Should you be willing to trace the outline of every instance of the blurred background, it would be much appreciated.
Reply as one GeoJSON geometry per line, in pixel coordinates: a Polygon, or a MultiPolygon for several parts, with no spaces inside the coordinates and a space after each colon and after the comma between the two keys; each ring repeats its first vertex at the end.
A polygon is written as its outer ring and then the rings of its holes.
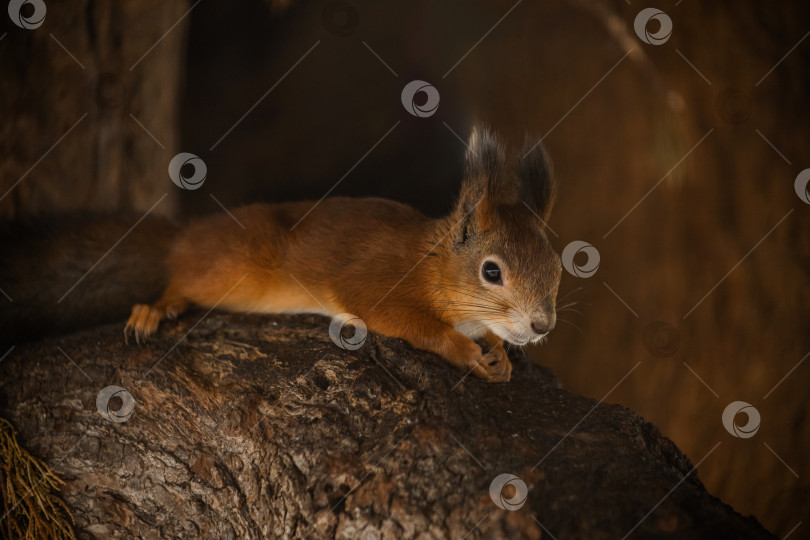
{"type": "MultiPolygon", "coordinates": [[[[381,2],[359,0],[199,2],[130,1],[104,3],[74,1],[47,4],[47,15],[39,28],[24,28],[8,17],[0,28],[0,216],[5,219],[83,211],[157,213],[185,218],[251,202],[317,199],[325,194],[390,197],[438,217],[451,206],[461,177],[465,141],[474,122],[485,121],[518,147],[527,133],[542,139],[554,160],[561,187],[548,234],[558,252],[575,239],[591,243],[600,253],[599,271],[587,279],[564,273],[558,306],[568,304],[547,344],[529,351],[536,362],[552,367],[568,390],[632,408],[661,429],[688,455],[708,489],[743,514],[753,514],[777,535],[805,536],[810,516],[810,420],[806,403],[810,381],[810,206],[793,187],[798,174],[809,167],[810,5],[806,2],[659,1],[654,4],[626,0],[381,2]],[[180,151],[198,155],[208,167],[204,187],[194,191],[177,190],[167,175],[168,162],[180,151]],[[430,117],[413,117],[401,104],[401,90],[412,80],[424,80],[439,90],[440,108],[430,117]],[[722,424],[723,411],[734,401],[747,402],[761,414],[760,429],[750,438],[734,437],[722,424]],[[648,6],[664,12],[636,33],[634,20],[648,6]],[[666,18],[673,24],[668,39],[642,38],[666,33],[666,18]]],[[[22,7],[24,17],[36,18],[31,2],[22,7]]]]}

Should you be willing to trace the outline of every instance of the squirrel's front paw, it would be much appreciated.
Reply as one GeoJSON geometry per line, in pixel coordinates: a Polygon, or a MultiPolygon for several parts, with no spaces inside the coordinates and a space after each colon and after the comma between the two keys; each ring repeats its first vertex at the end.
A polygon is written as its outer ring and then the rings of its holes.
{"type": "Polygon", "coordinates": [[[483,377],[489,382],[508,382],[511,377],[512,365],[503,346],[499,344],[482,356],[481,365],[486,375],[483,377]]]}

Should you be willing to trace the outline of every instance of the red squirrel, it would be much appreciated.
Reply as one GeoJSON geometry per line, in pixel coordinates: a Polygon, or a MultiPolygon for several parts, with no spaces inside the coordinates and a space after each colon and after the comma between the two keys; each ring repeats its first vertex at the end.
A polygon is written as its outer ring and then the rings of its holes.
{"type": "Polygon", "coordinates": [[[151,305],[135,304],[124,331],[140,341],[156,331],[161,320],[178,316],[190,305],[248,312],[279,313],[355,314],[373,332],[406,340],[414,347],[436,353],[457,368],[491,382],[509,381],[512,368],[502,342],[521,346],[544,339],[556,323],[555,302],[561,275],[561,264],[544,231],[554,201],[556,184],[549,160],[541,144],[525,156],[508,157],[500,140],[486,129],[475,128],[470,138],[460,196],[452,211],[441,219],[430,219],[409,206],[380,198],[327,198],[323,201],[248,205],[232,212],[244,230],[227,215],[210,216],[186,227],[174,238],[168,258],[169,283],[159,300],[151,305]]]}

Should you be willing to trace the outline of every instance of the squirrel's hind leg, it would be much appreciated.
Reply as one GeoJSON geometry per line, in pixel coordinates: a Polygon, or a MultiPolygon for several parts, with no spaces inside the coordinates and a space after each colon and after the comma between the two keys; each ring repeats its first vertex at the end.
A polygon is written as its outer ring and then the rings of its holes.
{"type": "Polygon", "coordinates": [[[147,338],[157,330],[160,322],[163,318],[175,319],[180,314],[185,311],[189,303],[185,298],[175,293],[170,286],[158,302],[151,306],[144,304],[136,304],[133,308],[124,330],[125,342],[130,334],[134,336],[137,343],[147,338]]]}

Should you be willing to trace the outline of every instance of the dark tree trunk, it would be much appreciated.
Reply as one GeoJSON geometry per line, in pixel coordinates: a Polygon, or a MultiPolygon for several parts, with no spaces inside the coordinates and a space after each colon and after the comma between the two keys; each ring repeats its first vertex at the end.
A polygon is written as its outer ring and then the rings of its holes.
{"type": "MultiPolygon", "coordinates": [[[[177,150],[178,93],[183,75],[187,19],[180,19],[189,6],[185,1],[127,0],[108,2],[73,0],[69,2],[47,2],[46,18],[39,28],[25,30],[14,25],[4,11],[0,28],[0,72],[3,78],[0,88],[0,116],[3,120],[0,149],[0,217],[5,218],[81,210],[147,210],[173,187],[166,171],[170,160],[177,150]]],[[[153,211],[170,214],[173,197],[166,197],[153,211]]]]}
{"type": "MultiPolygon", "coordinates": [[[[413,350],[401,341],[372,335],[358,351],[341,350],[329,340],[327,320],[319,317],[253,316],[195,312],[167,324],[147,346],[123,343],[122,323],[14,348],[0,363],[0,414],[13,422],[24,445],[64,475],[63,497],[73,512],[79,537],[331,538],[621,538],[632,530],[635,538],[772,538],[753,518],[744,518],[705,491],[688,459],[654,427],[626,408],[597,402],[566,392],[548,370],[516,359],[512,382],[495,386],[467,377],[430,354],[413,350]],[[515,474],[529,487],[524,507],[512,512],[498,508],[489,495],[491,481],[503,473],[515,474]],[[102,389],[112,385],[120,386],[135,399],[131,417],[120,423],[105,418],[96,406],[102,389]]],[[[116,411],[122,403],[114,396],[101,411],[116,411]]]]}

